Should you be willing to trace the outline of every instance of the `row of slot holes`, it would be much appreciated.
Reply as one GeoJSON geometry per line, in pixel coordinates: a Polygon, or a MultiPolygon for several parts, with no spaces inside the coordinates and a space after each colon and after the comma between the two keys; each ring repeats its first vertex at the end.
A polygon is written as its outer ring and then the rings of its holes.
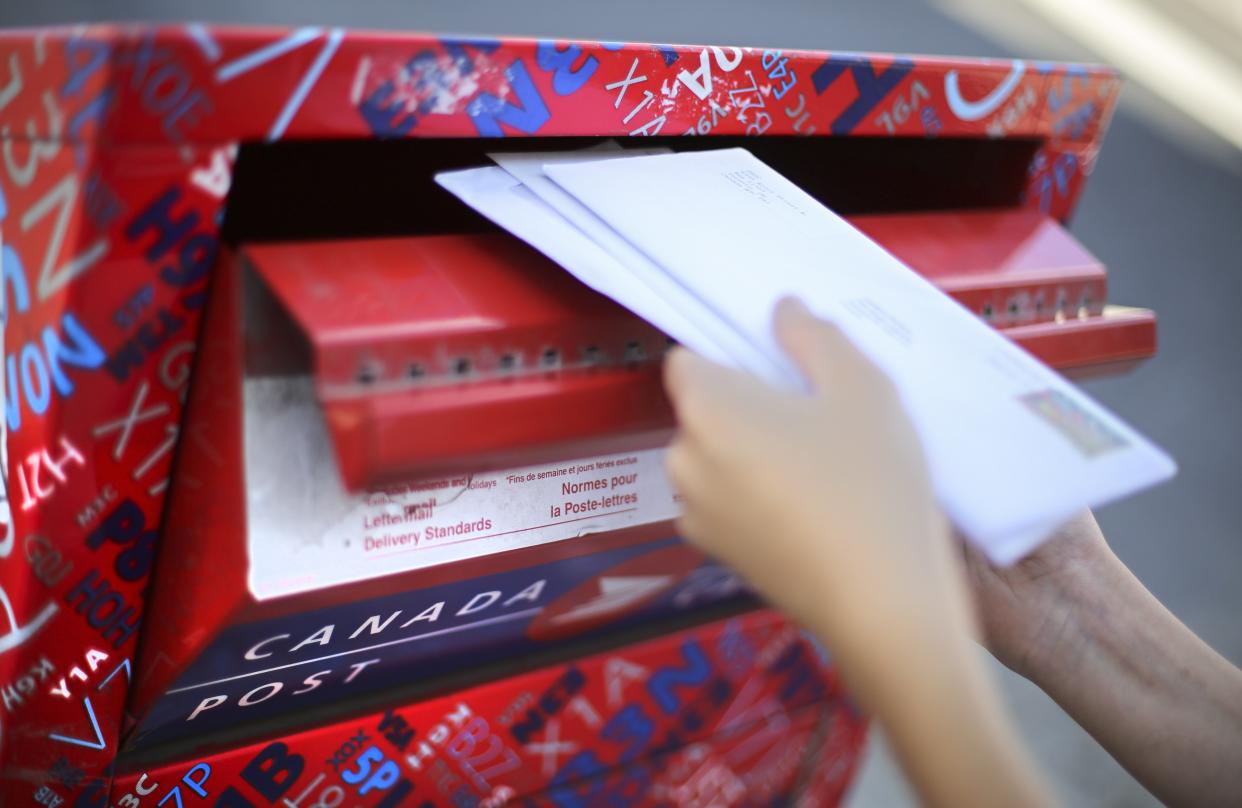
{"type": "MultiPolygon", "coordinates": [[[[562,359],[560,349],[549,347],[540,354],[539,365],[545,368],[552,369],[560,366],[562,359]]],[[[646,351],[638,341],[630,341],[625,347],[624,362],[640,362],[646,358],[646,351]]],[[[603,358],[603,353],[597,346],[589,345],[582,349],[583,360],[590,365],[599,364],[603,358]]],[[[506,352],[499,357],[499,368],[504,371],[516,370],[520,365],[518,355],[506,352]]],[[[470,373],[472,366],[469,358],[461,357],[453,362],[452,375],[463,377],[470,373]]],[[[377,381],[378,375],[373,368],[365,367],[359,370],[358,381],[364,384],[369,384],[377,381]]],[[[421,364],[415,363],[409,366],[406,374],[413,380],[426,376],[426,370],[421,364]]],[[[665,346],[671,348],[675,343],[670,339],[665,346]]]]}
{"type": "MultiPolygon", "coordinates": [[[[544,350],[540,356],[540,365],[549,369],[558,367],[561,363],[561,354],[558,349],[550,347],[544,350]]],[[[626,344],[625,362],[640,362],[647,357],[641,344],[635,340],[626,344]]],[[[517,354],[506,353],[499,356],[499,366],[501,370],[508,371],[517,369],[520,364],[517,354]]],[[[584,347],[582,353],[584,361],[591,365],[599,363],[603,355],[597,346],[589,345],[584,347]]],[[[468,358],[462,357],[454,361],[452,373],[462,378],[471,371],[471,363],[468,358]]],[[[363,367],[358,373],[358,382],[365,384],[373,383],[378,378],[373,369],[363,367]]],[[[415,363],[409,366],[407,373],[411,379],[423,378],[426,372],[422,365],[415,363]]],[[[1077,312],[1079,317],[1086,317],[1089,313],[1091,301],[1089,297],[1083,297],[1077,312]]],[[[992,319],[994,312],[991,303],[983,304],[981,314],[986,319],[992,319]]],[[[1010,316],[1018,316],[1019,308],[1017,301],[1012,301],[1008,304],[1007,311],[1010,316]]],[[[1037,315],[1042,312],[1044,305],[1043,300],[1037,300],[1035,306],[1037,315]]],[[[671,348],[676,342],[669,338],[666,347],[671,348]]],[[[1063,302],[1058,308],[1058,314],[1062,314],[1064,307],[1063,302]]]]}
{"type": "MultiPolygon", "coordinates": [[[[1092,300],[1089,296],[1084,296],[1081,300],[1076,314],[1081,318],[1088,316],[1092,300]]],[[[982,308],[981,314],[985,319],[992,320],[994,313],[994,309],[990,303],[985,303],[982,308]]],[[[1019,304],[1015,301],[1010,301],[1007,307],[1008,316],[1015,317],[1020,313],[1019,304]]],[[[1035,309],[1037,315],[1041,314],[1045,305],[1042,300],[1036,300],[1035,309]]],[[[1063,317],[1066,308],[1063,301],[1057,308],[1058,315],[1063,317]]]]}

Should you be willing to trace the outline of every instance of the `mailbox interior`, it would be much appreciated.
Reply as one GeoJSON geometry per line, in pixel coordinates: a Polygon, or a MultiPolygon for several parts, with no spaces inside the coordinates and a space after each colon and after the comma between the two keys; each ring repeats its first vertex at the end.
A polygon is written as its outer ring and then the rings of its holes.
{"type": "MultiPolygon", "coordinates": [[[[226,243],[495,231],[495,227],[434,183],[436,172],[488,164],[488,151],[570,150],[599,144],[608,138],[580,137],[486,139],[318,140],[242,145],[228,198],[222,236],[226,243]]],[[[616,140],[624,148],[663,146],[679,150],[744,147],[841,215],[1020,206],[1029,168],[1041,143],[1040,139],[808,137],[662,137],[616,140]]]]}

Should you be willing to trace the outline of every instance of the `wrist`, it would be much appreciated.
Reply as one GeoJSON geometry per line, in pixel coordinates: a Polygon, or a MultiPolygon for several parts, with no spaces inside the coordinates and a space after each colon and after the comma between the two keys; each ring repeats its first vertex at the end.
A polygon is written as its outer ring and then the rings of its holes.
{"type": "Polygon", "coordinates": [[[1123,565],[1106,545],[1100,544],[1083,553],[1055,575],[1048,576],[1043,585],[1038,609],[1028,610],[1040,618],[1032,624],[1022,649],[1001,659],[1008,667],[1046,690],[1050,683],[1063,681],[1078,674],[1087,665],[1094,650],[1098,648],[1101,630],[1108,631],[1100,622],[1108,623],[1123,590],[1132,583],[1123,565]]]}
{"type": "Polygon", "coordinates": [[[815,631],[834,637],[835,658],[848,686],[868,711],[880,715],[890,708],[897,709],[912,693],[933,682],[961,681],[972,677],[966,673],[982,664],[973,641],[974,626],[968,600],[963,589],[951,586],[937,586],[925,583],[912,587],[881,587],[889,591],[879,592],[871,586],[867,598],[859,598],[854,605],[832,614],[822,614],[823,621],[833,624],[815,631]]]}

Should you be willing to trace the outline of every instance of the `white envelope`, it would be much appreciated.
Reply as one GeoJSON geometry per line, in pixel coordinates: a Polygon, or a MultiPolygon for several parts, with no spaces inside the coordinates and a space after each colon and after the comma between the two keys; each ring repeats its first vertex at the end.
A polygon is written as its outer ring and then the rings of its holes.
{"type": "Polygon", "coordinates": [[[770,381],[781,380],[777,367],[745,339],[638,252],[617,242],[617,237],[574,199],[541,174],[543,161],[613,159],[631,154],[667,153],[666,149],[626,152],[615,146],[571,152],[524,155],[490,155],[509,171],[491,167],[439,173],[436,181],[468,205],[560,264],[584,283],[611,298],[664,331],[680,343],[719,362],[750,371],[770,381]]]}
{"type": "Polygon", "coordinates": [[[693,297],[778,366],[789,367],[770,328],[774,304],[784,295],[798,295],[814,312],[833,321],[894,380],[923,441],[937,494],[949,517],[997,563],[1009,563],[1026,554],[1059,523],[1083,508],[1098,506],[1173,476],[1177,467],[1169,457],[1074,386],[993,330],[781,175],[742,148],[573,163],[545,163],[544,172],[681,287],[680,298],[693,297]]]}
{"type": "MultiPolygon", "coordinates": [[[[491,153],[487,155],[616,261],[627,272],[610,274],[593,287],[617,300],[638,296],[655,298],[672,307],[726,358],[723,363],[746,370],[770,382],[796,383],[797,375],[789,366],[773,361],[674,279],[622,237],[588,208],[550,179],[543,170],[546,165],[672,153],[667,149],[648,149],[624,151],[615,147],[563,152],[491,153]]],[[[639,315],[663,328],[659,322],[632,308],[639,315]]],[[[683,344],[693,348],[694,343],[678,339],[683,344]]]]}
{"type": "Polygon", "coordinates": [[[608,296],[650,322],[655,323],[674,339],[718,361],[728,363],[732,360],[673,306],[635,284],[631,287],[618,289],[613,279],[626,273],[619,263],[501,168],[489,166],[438,174],[435,178],[438,183],[471,207],[569,270],[583,283],[608,296]]]}

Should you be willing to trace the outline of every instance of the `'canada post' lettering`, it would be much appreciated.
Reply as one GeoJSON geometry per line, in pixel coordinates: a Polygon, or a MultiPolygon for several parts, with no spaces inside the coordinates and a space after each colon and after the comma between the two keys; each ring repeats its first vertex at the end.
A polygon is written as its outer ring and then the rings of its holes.
{"type": "Polygon", "coordinates": [[[490,590],[477,593],[460,604],[454,609],[444,600],[422,605],[421,609],[397,609],[390,612],[370,615],[355,626],[353,623],[339,627],[336,623],[325,624],[304,637],[283,633],[267,637],[253,644],[243,655],[246,661],[269,660],[279,654],[307,656],[344,645],[369,641],[382,635],[384,640],[394,638],[403,631],[418,632],[438,623],[447,611],[454,617],[467,617],[491,610],[498,604],[502,610],[525,604],[537,603],[546,585],[546,579],[539,579],[507,598],[501,590],[490,590]]]}

